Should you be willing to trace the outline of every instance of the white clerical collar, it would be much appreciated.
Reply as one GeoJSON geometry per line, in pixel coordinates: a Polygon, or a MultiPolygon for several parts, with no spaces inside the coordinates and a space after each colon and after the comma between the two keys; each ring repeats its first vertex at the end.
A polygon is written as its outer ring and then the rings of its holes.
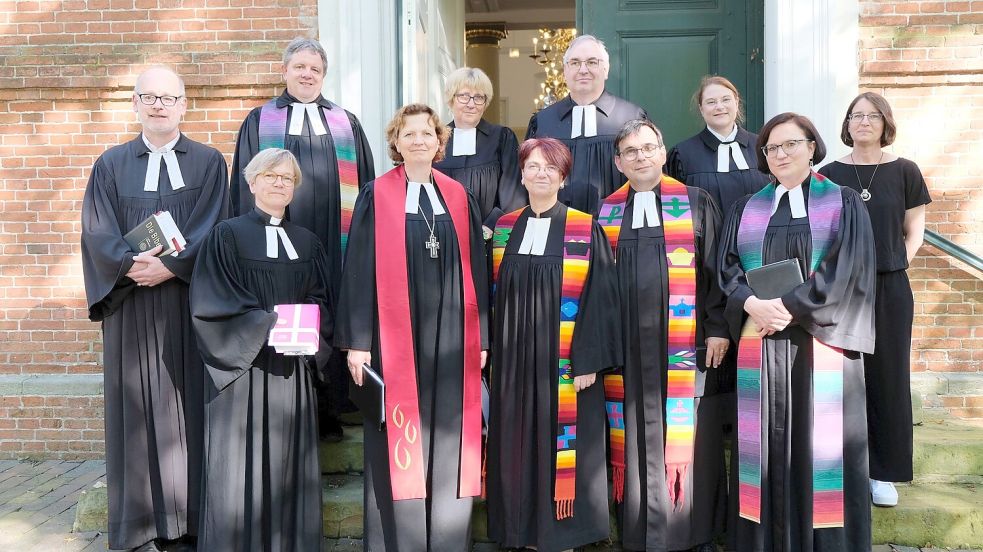
{"type": "Polygon", "coordinates": [[[721,142],[718,147],[717,154],[717,172],[725,173],[730,171],[730,159],[733,158],[735,164],[739,170],[748,170],[749,166],[740,147],[740,144],[736,142],[736,138],[738,131],[738,126],[735,124],[731,132],[725,136],[715,131],[708,126],[707,130],[721,142]]]}
{"type": "Polygon", "coordinates": [[[454,127],[452,156],[467,156],[476,154],[476,138],[477,128],[463,129],[454,127]]]}
{"type": "Polygon", "coordinates": [[[643,227],[657,227],[661,225],[656,200],[656,195],[654,191],[650,190],[651,191],[635,192],[632,200],[633,204],[632,228],[637,230],[643,227]]]}
{"type": "Polygon", "coordinates": [[[527,218],[525,230],[523,236],[518,252],[520,254],[542,256],[545,251],[547,240],[549,234],[551,217],[538,218],[531,216],[527,218]]]}
{"type": "Polygon", "coordinates": [[[173,149],[180,139],[180,134],[170,142],[159,148],[155,147],[144,134],[140,135],[148,149],[149,156],[147,170],[145,176],[144,191],[155,192],[159,189],[160,164],[162,159],[165,163],[172,190],[182,189],[185,185],[176,155],[173,149]]]}
{"type": "Polygon", "coordinates": [[[405,213],[414,214],[418,213],[419,209],[419,200],[422,188],[428,196],[433,214],[434,216],[444,214],[445,211],[437,195],[436,191],[432,182],[418,183],[419,182],[407,181],[407,192],[404,211],[405,213]]]}
{"type": "Polygon", "coordinates": [[[597,135],[597,107],[593,103],[585,106],[575,105],[572,110],[571,133],[571,138],[577,138],[582,135],[585,137],[593,137],[597,135]]]}
{"type": "Polygon", "coordinates": [[[300,135],[302,131],[305,114],[310,122],[311,128],[316,136],[321,136],[327,133],[320,115],[320,106],[316,103],[305,103],[295,102],[291,104],[293,107],[288,128],[288,135],[300,135]]]}
{"type": "Polygon", "coordinates": [[[275,259],[279,257],[279,243],[282,243],[285,252],[290,260],[296,260],[298,255],[294,247],[285,230],[281,225],[282,219],[271,216],[268,224],[265,228],[266,236],[266,254],[268,258],[275,259]]]}
{"type": "Polygon", "coordinates": [[[804,200],[803,188],[802,184],[790,190],[781,184],[776,184],[776,191],[771,210],[772,217],[777,210],[781,199],[783,195],[788,194],[792,218],[797,219],[806,217],[807,213],[804,200]]]}

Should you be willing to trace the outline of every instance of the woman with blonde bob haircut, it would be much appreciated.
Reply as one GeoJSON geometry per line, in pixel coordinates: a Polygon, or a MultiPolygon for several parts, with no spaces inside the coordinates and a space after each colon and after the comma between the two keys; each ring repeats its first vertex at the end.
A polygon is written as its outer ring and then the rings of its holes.
{"type": "Polygon", "coordinates": [[[316,404],[314,385],[316,371],[325,366],[333,350],[330,346],[333,315],[327,289],[330,281],[328,254],[317,235],[283,218],[301,180],[301,170],[291,151],[271,148],[260,151],[244,169],[244,176],[255,199],[254,209],[238,217],[218,223],[201,246],[191,285],[192,317],[200,350],[207,369],[203,482],[198,549],[220,551],[260,550],[284,552],[318,549],[321,538],[321,495],[316,404]],[[302,356],[287,355],[267,343],[271,330],[278,321],[277,306],[315,305],[319,314],[319,346],[315,353],[302,356]]]}
{"type": "Polygon", "coordinates": [[[494,98],[492,83],[484,72],[476,68],[462,67],[448,75],[444,90],[446,101],[453,115],[453,119],[449,124],[452,133],[446,147],[446,157],[434,166],[463,185],[473,195],[479,206],[485,239],[489,239],[491,230],[500,216],[527,204],[528,200],[526,192],[519,182],[518,142],[514,132],[510,128],[493,124],[482,117],[494,98]]]}
{"type": "Polygon", "coordinates": [[[385,426],[367,417],[364,424],[364,543],[366,551],[470,550],[470,523],[473,497],[481,494],[481,371],[487,347],[487,273],[477,205],[460,183],[433,169],[433,162],[441,156],[447,133],[433,108],[422,104],[409,104],[395,113],[386,130],[390,156],[398,166],[361,188],[354,210],[335,330],[335,346],[348,352],[348,367],[355,385],[364,385],[367,365],[385,380],[385,426]]]}

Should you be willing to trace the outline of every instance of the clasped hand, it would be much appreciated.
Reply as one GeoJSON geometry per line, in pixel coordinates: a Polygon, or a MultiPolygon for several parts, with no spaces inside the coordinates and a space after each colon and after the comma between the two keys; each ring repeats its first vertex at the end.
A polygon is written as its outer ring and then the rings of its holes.
{"type": "Polygon", "coordinates": [[[150,250],[144,252],[133,257],[133,264],[128,271],[126,275],[140,286],[145,287],[152,287],[160,284],[175,276],[163,263],[160,258],[155,256],[162,251],[162,246],[158,246],[150,250]]]}
{"type": "Polygon", "coordinates": [[[765,300],[758,299],[756,296],[750,296],[745,303],[744,309],[751,317],[755,325],[759,337],[763,337],[785,329],[792,322],[792,316],[785,307],[780,298],[765,300]]]}

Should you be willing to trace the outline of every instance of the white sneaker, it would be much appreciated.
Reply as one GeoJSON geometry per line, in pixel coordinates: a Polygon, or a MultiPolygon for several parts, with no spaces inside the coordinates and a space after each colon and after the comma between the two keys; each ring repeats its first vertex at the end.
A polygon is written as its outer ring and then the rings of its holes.
{"type": "Polygon", "coordinates": [[[872,500],[874,505],[884,507],[892,507],[897,505],[898,501],[898,493],[893,483],[880,481],[871,479],[870,484],[872,500]]]}

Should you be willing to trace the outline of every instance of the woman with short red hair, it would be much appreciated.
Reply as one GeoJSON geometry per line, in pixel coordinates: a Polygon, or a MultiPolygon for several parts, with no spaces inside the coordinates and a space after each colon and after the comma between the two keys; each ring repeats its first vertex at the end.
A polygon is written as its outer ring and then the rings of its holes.
{"type": "Polygon", "coordinates": [[[573,162],[568,148],[555,138],[526,140],[518,149],[522,182],[528,193],[530,205],[500,218],[493,237],[495,287],[494,345],[488,449],[488,504],[490,537],[504,547],[536,547],[540,552],[565,550],[609,538],[605,447],[604,391],[596,374],[622,363],[620,320],[612,306],[619,304],[612,252],[600,226],[589,215],[565,206],[556,199],[573,162]]]}

